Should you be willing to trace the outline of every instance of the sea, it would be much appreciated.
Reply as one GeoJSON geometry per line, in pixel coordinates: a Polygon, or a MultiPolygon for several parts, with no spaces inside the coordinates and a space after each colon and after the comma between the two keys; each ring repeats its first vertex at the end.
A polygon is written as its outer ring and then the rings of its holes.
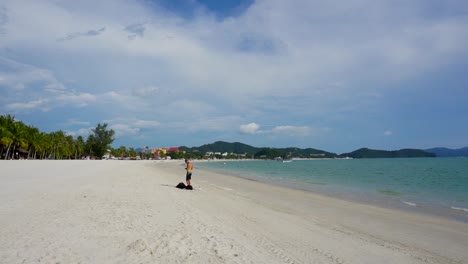
{"type": "Polygon", "coordinates": [[[195,165],[199,168],[256,181],[312,192],[319,194],[366,204],[411,211],[440,216],[468,223],[468,156],[459,158],[402,158],[380,159],[330,159],[296,160],[285,162],[269,160],[229,161],[199,162],[195,165]]]}

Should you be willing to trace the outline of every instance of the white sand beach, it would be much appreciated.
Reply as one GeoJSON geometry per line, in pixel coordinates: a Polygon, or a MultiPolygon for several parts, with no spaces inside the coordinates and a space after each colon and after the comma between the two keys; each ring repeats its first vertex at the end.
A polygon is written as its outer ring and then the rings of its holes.
{"type": "Polygon", "coordinates": [[[15,160],[0,162],[0,263],[254,263],[468,263],[468,224],[442,218],[364,205],[317,195],[312,193],[279,187],[199,170],[195,169],[192,180],[195,190],[180,190],[173,187],[179,182],[184,182],[184,161],[49,161],[15,160]]]}

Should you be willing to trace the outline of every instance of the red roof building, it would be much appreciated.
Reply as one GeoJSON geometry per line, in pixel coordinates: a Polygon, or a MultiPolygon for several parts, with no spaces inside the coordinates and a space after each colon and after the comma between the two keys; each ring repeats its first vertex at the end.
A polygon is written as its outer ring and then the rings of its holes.
{"type": "Polygon", "coordinates": [[[180,151],[178,147],[170,147],[168,150],[168,152],[179,152],[180,151]]]}

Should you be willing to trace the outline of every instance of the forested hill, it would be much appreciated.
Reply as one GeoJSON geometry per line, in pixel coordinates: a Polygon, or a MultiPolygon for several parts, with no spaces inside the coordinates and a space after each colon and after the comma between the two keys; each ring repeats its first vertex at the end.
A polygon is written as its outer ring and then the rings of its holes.
{"type": "Polygon", "coordinates": [[[434,157],[437,155],[422,150],[416,149],[404,149],[392,151],[376,150],[366,148],[362,148],[355,151],[348,153],[344,153],[340,155],[340,157],[363,158],[400,158],[421,157],[434,157]]]}
{"type": "Polygon", "coordinates": [[[232,143],[220,141],[218,141],[210,144],[201,145],[203,146],[189,148],[184,146],[179,147],[180,150],[192,152],[196,151],[201,153],[214,152],[219,152],[223,153],[225,152],[239,154],[247,154],[254,155],[260,149],[252,146],[237,142],[232,143]]]}
{"type": "Polygon", "coordinates": [[[435,154],[438,157],[468,157],[468,147],[456,149],[452,149],[440,147],[438,148],[426,149],[425,151],[435,154]]]}
{"type": "Polygon", "coordinates": [[[290,158],[330,158],[337,157],[337,154],[311,148],[304,149],[291,147],[292,148],[263,148],[255,147],[245,144],[237,142],[231,143],[222,141],[218,141],[213,143],[203,145],[198,147],[194,147],[190,148],[183,146],[178,149],[189,152],[198,152],[204,154],[208,152],[213,152],[243,154],[247,154],[253,157],[260,158],[273,158],[277,157],[290,158]]]}
{"type": "Polygon", "coordinates": [[[288,158],[343,158],[347,157],[356,158],[398,158],[421,157],[436,157],[435,154],[423,150],[415,149],[404,149],[392,151],[376,150],[366,148],[362,148],[352,152],[339,155],[326,151],[310,148],[303,149],[294,147],[286,148],[270,148],[266,147],[260,148],[237,142],[231,143],[222,141],[218,141],[213,143],[191,148],[183,146],[178,149],[188,152],[195,152],[203,155],[209,152],[229,153],[242,154],[246,154],[250,157],[272,159],[277,157],[288,158]]]}

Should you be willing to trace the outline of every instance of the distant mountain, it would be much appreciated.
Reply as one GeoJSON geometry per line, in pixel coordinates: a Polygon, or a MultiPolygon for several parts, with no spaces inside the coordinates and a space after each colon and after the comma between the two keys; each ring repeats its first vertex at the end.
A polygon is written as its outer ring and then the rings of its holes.
{"type": "Polygon", "coordinates": [[[422,150],[414,149],[403,149],[394,151],[376,150],[366,148],[362,148],[355,151],[348,153],[344,153],[340,155],[340,157],[363,158],[399,158],[420,157],[434,157],[437,155],[422,150]]]}
{"type": "Polygon", "coordinates": [[[304,149],[291,147],[292,148],[263,148],[255,147],[241,143],[237,142],[231,143],[222,141],[218,141],[210,144],[201,145],[203,146],[189,148],[184,146],[178,148],[183,151],[205,153],[210,152],[214,152],[244,154],[248,154],[257,157],[272,158],[280,156],[286,158],[327,158],[336,157],[337,154],[311,148],[304,149]]]}
{"type": "Polygon", "coordinates": [[[438,157],[468,157],[468,147],[466,147],[458,149],[452,149],[440,147],[436,148],[426,149],[425,151],[435,154],[438,157]]]}
{"type": "MultiPolygon", "coordinates": [[[[377,150],[366,148],[362,148],[352,152],[338,155],[337,154],[321,150],[310,148],[303,149],[294,147],[284,148],[255,147],[245,144],[237,142],[231,143],[222,141],[218,141],[213,143],[191,148],[184,146],[179,147],[180,150],[188,152],[198,152],[203,155],[208,152],[213,152],[243,154],[247,154],[252,157],[270,159],[277,157],[290,158],[343,158],[347,157],[356,158],[398,158],[421,157],[436,157],[437,154],[433,152],[417,149],[404,149],[392,151],[381,150],[377,150]]],[[[464,150],[465,156],[468,152],[468,148],[460,149],[460,150],[464,150]]]]}
{"type": "Polygon", "coordinates": [[[195,151],[203,153],[210,152],[220,152],[222,153],[226,152],[231,153],[242,154],[246,153],[252,155],[259,151],[259,148],[254,147],[241,143],[237,142],[231,143],[222,141],[218,141],[210,144],[201,145],[203,146],[189,148],[184,146],[178,148],[181,149],[179,150],[193,152],[195,151]]]}

